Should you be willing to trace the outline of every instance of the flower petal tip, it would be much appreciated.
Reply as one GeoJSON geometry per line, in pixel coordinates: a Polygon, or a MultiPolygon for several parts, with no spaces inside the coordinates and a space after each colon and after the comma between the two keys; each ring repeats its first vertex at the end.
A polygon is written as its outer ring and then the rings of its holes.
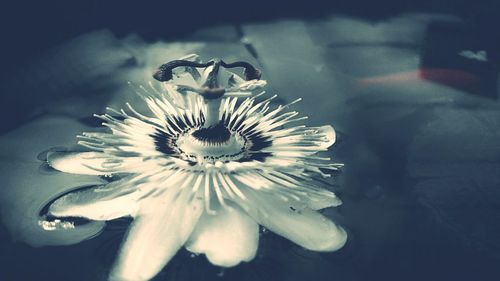
{"type": "Polygon", "coordinates": [[[189,251],[196,253],[203,253],[212,264],[223,267],[233,267],[243,262],[249,262],[255,258],[258,246],[259,237],[258,226],[256,222],[246,214],[243,210],[231,203],[229,206],[219,208],[216,216],[205,214],[192,234],[186,246],[189,251]]]}
{"type": "Polygon", "coordinates": [[[107,190],[101,187],[94,187],[89,189],[73,192],[65,195],[54,201],[49,207],[48,214],[57,217],[80,217],[100,221],[116,219],[117,218],[131,215],[131,216],[135,215],[138,206],[136,200],[139,194],[135,193],[121,194],[116,190],[107,190]]]}
{"type": "Polygon", "coordinates": [[[319,128],[320,133],[324,134],[327,140],[324,146],[326,148],[327,148],[333,145],[336,141],[336,133],[333,127],[329,125],[325,125],[320,127],[319,128]]]}
{"type": "Polygon", "coordinates": [[[94,152],[49,152],[47,155],[47,161],[49,165],[53,168],[63,172],[76,174],[89,175],[100,175],[104,174],[104,173],[92,168],[91,167],[96,165],[101,162],[97,157],[98,153],[94,152]]]}
{"type": "Polygon", "coordinates": [[[318,249],[318,251],[331,252],[336,251],[342,248],[346,243],[348,239],[348,237],[347,233],[344,228],[340,227],[342,226],[335,225],[336,229],[327,234],[331,237],[330,238],[329,243],[326,243],[323,248],[318,249]]]}
{"type": "Polygon", "coordinates": [[[225,255],[220,253],[222,252],[215,252],[211,253],[206,253],[206,256],[210,263],[217,266],[224,267],[234,267],[238,265],[242,262],[248,262],[254,259],[255,257],[255,253],[251,256],[243,257],[237,257],[230,255],[225,255]]]}
{"type": "Polygon", "coordinates": [[[307,202],[307,206],[311,209],[316,211],[321,210],[326,208],[335,207],[342,205],[342,201],[332,193],[332,197],[327,197],[321,200],[315,199],[317,200],[310,200],[307,202]]]}
{"type": "Polygon", "coordinates": [[[337,207],[343,204],[342,200],[337,197],[333,198],[332,197],[331,203],[331,207],[337,207]]]}

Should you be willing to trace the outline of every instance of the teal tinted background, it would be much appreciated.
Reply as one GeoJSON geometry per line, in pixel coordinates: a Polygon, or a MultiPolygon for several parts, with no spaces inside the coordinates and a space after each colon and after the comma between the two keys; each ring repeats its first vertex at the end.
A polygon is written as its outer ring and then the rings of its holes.
{"type": "MultiPolygon", "coordinates": [[[[133,6],[124,4],[120,7],[97,3],[39,7],[19,4],[7,19],[6,39],[1,94],[5,106],[2,111],[1,172],[4,180],[0,203],[4,221],[17,218],[13,210],[23,210],[24,206],[12,206],[12,194],[37,198],[49,195],[39,183],[52,184],[41,179],[54,174],[37,157],[43,150],[58,146],[72,146],[75,133],[98,124],[89,116],[103,111],[105,106],[121,107],[126,101],[137,99],[125,82],[144,83],[157,65],[195,51],[205,59],[218,56],[230,61],[245,59],[259,66],[269,83],[269,94],[279,93],[282,102],[305,98],[296,108],[309,117],[309,125],[332,124],[338,132],[338,142],[330,152],[336,161],[346,163],[343,171],[336,175],[335,189],[344,202],[340,208],[323,212],[347,228],[350,236],[346,247],[336,253],[317,253],[306,251],[271,233],[262,233],[258,258],[251,263],[223,271],[210,265],[203,256],[194,257],[182,250],[155,280],[495,280],[498,275],[500,215],[499,171],[500,147],[498,89],[499,42],[493,28],[498,21],[498,3],[451,1],[445,4],[402,2],[353,3],[328,6],[313,1],[309,6],[272,4],[257,1],[246,10],[220,4],[201,4],[201,10],[185,16],[172,11],[185,11],[183,4],[173,7],[163,4],[133,6]]],[[[23,244],[17,235],[1,230],[0,280],[104,280],[126,228],[128,220],[119,220],[110,224],[100,236],[77,245],[35,248],[23,244]]]]}

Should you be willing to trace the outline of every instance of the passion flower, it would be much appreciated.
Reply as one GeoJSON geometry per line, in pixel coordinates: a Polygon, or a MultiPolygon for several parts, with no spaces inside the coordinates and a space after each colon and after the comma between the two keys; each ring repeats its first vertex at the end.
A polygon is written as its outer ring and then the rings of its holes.
{"type": "Polygon", "coordinates": [[[90,150],[85,152],[54,152],[48,155],[49,165],[63,172],[109,176],[111,180],[108,184],[66,194],[50,205],[48,214],[57,218],[76,217],[106,221],[125,216],[134,217],[110,275],[110,280],[148,280],[156,275],[183,245],[191,252],[205,254],[212,264],[227,267],[234,266],[243,261],[251,261],[256,255],[259,237],[259,225],[305,248],[316,251],[335,251],[346,243],[346,231],[316,211],[327,207],[338,206],[341,202],[318,178],[330,176],[326,170],[335,170],[342,166],[316,154],[327,150],[335,141],[335,132],[331,126],[309,127],[299,124],[305,117],[298,117],[298,112],[288,110],[294,102],[271,109],[270,104],[275,95],[263,100],[263,92],[253,96],[252,92],[265,86],[266,82],[260,79],[260,72],[248,63],[240,62],[229,64],[215,59],[205,63],[198,62],[196,55],[185,59],[162,65],[154,77],[162,82],[162,89],[140,87],[141,95],[152,114],[140,113],[127,103],[127,110],[109,110],[108,114],[96,115],[109,130],[105,132],[87,132],[82,134],[78,143],[90,150]],[[244,79],[227,69],[243,66],[245,73],[244,79]]]}

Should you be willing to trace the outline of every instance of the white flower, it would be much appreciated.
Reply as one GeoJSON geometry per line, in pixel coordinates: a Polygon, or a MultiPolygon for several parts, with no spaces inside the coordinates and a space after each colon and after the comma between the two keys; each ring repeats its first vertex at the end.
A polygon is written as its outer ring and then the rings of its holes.
{"type": "Polygon", "coordinates": [[[49,214],[56,217],[81,217],[93,220],[109,220],[130,215],[133,219],[111,274],[110,280],[148,280],[156,275],[183,245],[191,252],[205,254],[212,264],[227,267],[234,266],[243,261],[251,261],[256,255],[259,236],[259,224],[307,249],[318,251],[334,251],[343,246],[346,240],[346,231],[315,211],[326,207],[337,206],[342,202],[317,177],[327,177],[323,170],[336,169],[342,164],[330,163],[329,159],[315,155],[320,151],[325,151],[335,142],[335,132],[331,126],[311,127],[290,124],[302,120],[295,111],[287,111],[291,104],[271,109],[269,105],[274,96],[262,101],[256,101],[263,93],[252,96],[250,91],[263,87],[265,82],[247,72],[256,70],[246,67],[246,80],[220,67],[226,64],[210,60],[203,73],[199,73],[196,66],[182,67],[180,71],[172,71],[178,64],[166,70],[166,81],[161,92],[151,85],[150,91],[141,86],[142,96],[152,114],[141,114],[127,103],[127,111],[109,109],[110,113],[98,116],[110,131],[82,133],[79,143],[91,151],[85,152],[54,152],[48,155],[48,163],[57,170],[70,173],[112,176],[109,184],[67,194],[50,205],[49,214]]]}

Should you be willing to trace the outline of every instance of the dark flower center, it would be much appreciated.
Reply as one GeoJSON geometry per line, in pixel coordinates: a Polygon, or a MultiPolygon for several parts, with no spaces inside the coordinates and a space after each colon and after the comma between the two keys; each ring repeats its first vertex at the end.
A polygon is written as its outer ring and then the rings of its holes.
{"type": "Polygon", "coordinates": [[[221,122],[216,125],[211,127],[205,128],[201,128],[197,130],[192,133],[192,136],[199,140],[208,144],[215,144],[227,142],[230,139],[231,135],[230,131],[226,128],[222,122],[221,122]]]}

